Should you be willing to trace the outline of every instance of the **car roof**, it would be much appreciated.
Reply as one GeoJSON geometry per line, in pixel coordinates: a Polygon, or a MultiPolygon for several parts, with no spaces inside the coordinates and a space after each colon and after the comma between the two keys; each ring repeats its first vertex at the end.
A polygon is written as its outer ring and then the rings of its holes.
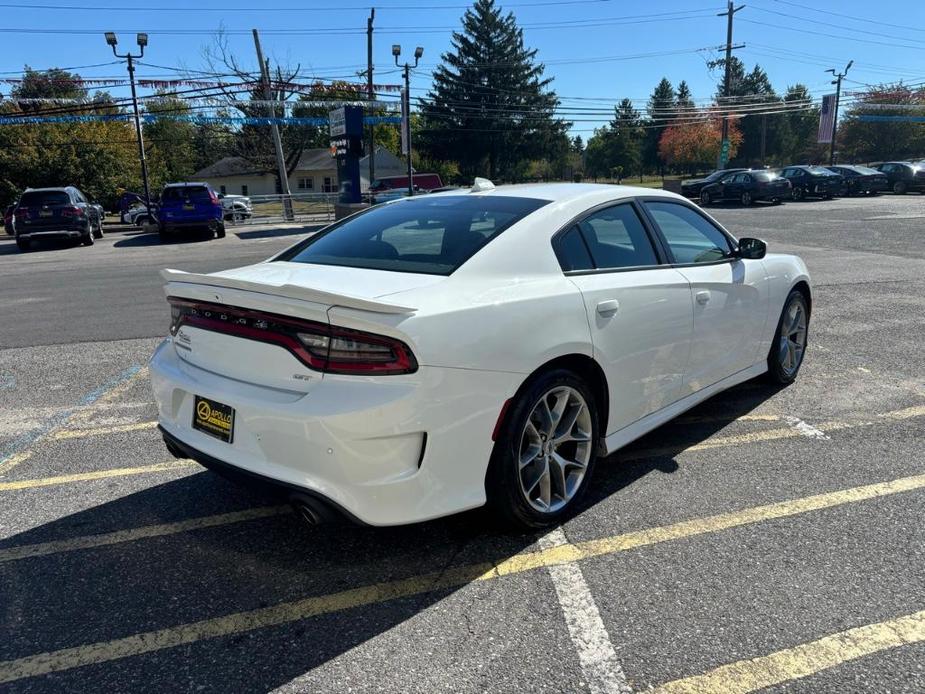
{"type": "Polygon", "coordinates": [[[61,187],[55,187],[33,188],[28,188],[23,192],[51,192],[55,191],[62,192],[67,192],[72,190],[76,190],[76,188],[72,186],[63,186],[61,187]]]}
{"type": "Polygon", "coordinates": [[[451,191],[429,194],[436,196],[457,196],[462,195],[519,197],[546,200],[550,202],[568,202],[587,197],[598,197],[604,195],[612,199],[646,196],[682,198],[678,195],[665,190],[642,187],[604,184],[570,183],[533,183],[529,184],[514,184],[498,186],[492,189],[474,192],[466,188],[451,191]]]}
{"type": "Polygon", "coordinates": [[[171,183],[164,186],[166,188],[175,188],[191,186],[206,186],[210,185],[206,182],[183,182],[181,183],[171,183]]]}

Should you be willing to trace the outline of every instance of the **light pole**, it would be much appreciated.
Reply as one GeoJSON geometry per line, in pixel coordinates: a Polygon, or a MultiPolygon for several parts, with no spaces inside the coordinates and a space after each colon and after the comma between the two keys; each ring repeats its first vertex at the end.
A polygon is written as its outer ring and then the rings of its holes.
{"type": "Polygon", "coordinates": [[[119,54],[116,50],[117,38],[114,32],[105,32],[106,43],[112,48],[114,55],[118,58],[126,58],[127,62],[131,91],[141,167],[146,207],[149,223],[155,222],[152,212],[148,176],[143,137],[142,127],[140,119],[135,84],[133,59],[143,57],[145,48],[148,42],[148,37],[146,33],[137,33],[137,44],[141,49],[139,55],[134,55],[130,52],[119,54]]]}
{"type": "Polygon", "coordinates": [[[402,67],[404,72],[405,92],[405,100],[404,107],[406,118],[406,122],[404,123],[407,148],[407,158],[408,184],[409,196],[414,196],[412,160],[411,127],[410,119],[411,117],[410,106],[410,70],[417,67],[419,60],[423,54],[423,48],[419,46],[415,48],[414,57],[415,61],[413,66],[406,62],[403,67],[399,64],[399,57],[401,54],[401,46],[393,43],[392,50],[396,66],[402,67]]]}
{"type": "Polygon", "coordinates": [[[832,73],[835,78],[831,83],[837,85],[835,104],[834,108],[832,132],[830,147],[830,165],[835,165],[835,151],[837,128],[837,123],[842,79],[845,77],[850,68],[853,64],[853,60],[850,60],[842,73],[837,73],[833,68],[825,71],[832,73]]]}

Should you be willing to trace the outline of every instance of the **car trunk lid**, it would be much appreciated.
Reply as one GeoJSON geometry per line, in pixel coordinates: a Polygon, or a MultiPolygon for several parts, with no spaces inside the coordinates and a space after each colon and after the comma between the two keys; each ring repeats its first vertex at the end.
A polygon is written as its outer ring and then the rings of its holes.
{"type": "Polygon", "coordinates": [[[168,269],[162,272],[167,296],[171,297],[175,316],[179,305],[187,314],[186,323],[172,330],[174,346],[179,357],[185,362],[239,381],[293,391],[307,393],[323,374],[298,336],[323,331],[330,325],[329,310],[336,306],[361,311],[373,318],[378,314],[380,319],[413,313],[415,307],[390,302],[378,297],[427,285],[446,278],[343,267],[321,266],[277,261],[211,274],[197,274],[168,269]],[[344,286],[351,286],[351,294],[341,291],[344,286]]]}

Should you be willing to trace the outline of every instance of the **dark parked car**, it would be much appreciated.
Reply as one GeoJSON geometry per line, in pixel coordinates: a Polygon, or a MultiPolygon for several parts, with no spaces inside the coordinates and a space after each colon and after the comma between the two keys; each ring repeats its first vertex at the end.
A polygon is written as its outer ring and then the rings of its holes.
{"type": "Polygon", "coordinates": [[[701,190],[705,185],[714,183],[719,181],[730,174],[742,172],[749,170],[742,168],[727,169],[715,170],[705,177],[700,179],[690,179],[682,181],[681,186],[681,192],[683,196],[694,198],[699,198],[701,190]]]}
{"type": "Polygon", "coordinates": [[[839,194],[843,180],[842,176],[821,166],[808,166],[800,165],[786,167],[781,171],[781,176],[787,179],[791,185],[791,197],[795,200],[800,200],[810,197],[828,199],[839,194]]]}
{"type": "Polygon", "coordinates": [[[14,212],[16,205],[15,203],[6,207],[4,214],[4,227],[7,234],[12,236],[15,235],[14,220],[14,212]]]}
{"type": "Polygon", "coordinates": [[[224,212],[222,201],[208,183],[175,183],[166,185],[163,190],[158,215],[158,224],[160,239],[164,241],[177,232],[189,229],[205,229],[219,238],[225,237],[224,212]]]}
{"type": "Polygon", "coordinates": [[[14,213],[15,234],[18,247],[23,251],[29,250],[33,241],[51,238],[78,239],[83,245],[90,245],[103,236],[102,222],[97,209],[80,190],[72,186],[56,188],[27,189],[21,196],[14,213]]]}
{"type": "Polygon", "coordinates": [[[876,195],[888,188],[888,181],[886,175],[874,169],[862,166],[846,165],[828,166],[827,168],[843,177],[842,186],[839,194],[846,196],[872,194],[876,195]]]}
{"type": "Polygon", "coordinates": [[[790,197],[791,191],[791,184],[774,172],[768,171],[755,170],[741,172],[728,175],[715,182],[703,186],[700,193],[700,201],[702,205],[708,205],[714,202],[728,200],[737,200],[747,207],[757,200],[765,200],[777,204],[785,197],[790,197]]]}
{"type": "Polygon", "coordinates": [[[904,194],[909,191],[925,192],[925,167],[907,162],[885,162],[876,168],[888,178],[889,189],[898,194],[904,194]]]}

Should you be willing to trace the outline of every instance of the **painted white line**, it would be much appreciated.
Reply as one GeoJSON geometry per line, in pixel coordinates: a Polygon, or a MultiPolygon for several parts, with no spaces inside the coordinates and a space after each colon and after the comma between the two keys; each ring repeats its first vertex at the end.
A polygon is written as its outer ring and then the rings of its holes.
{"type": "Polygon", "coordinates": [[[802,435],[813,438],[828,440],[830,437],[823,431],[807,423],[803,420],[794,416],[784,416],[783,420],[802,435]]]}
{"type": "MultiPolygon", "coordinates": [[[[557,595],[571,639],[577,652],[583,675],[592,694],[631,694],[631,689],[617,657],[595,601],[585,580],[582,570],[577,562],[547,566],[557,595]]],[[[570,544],[560,527],[539,539],[538,544],[544,550],[570,544]]]]}

